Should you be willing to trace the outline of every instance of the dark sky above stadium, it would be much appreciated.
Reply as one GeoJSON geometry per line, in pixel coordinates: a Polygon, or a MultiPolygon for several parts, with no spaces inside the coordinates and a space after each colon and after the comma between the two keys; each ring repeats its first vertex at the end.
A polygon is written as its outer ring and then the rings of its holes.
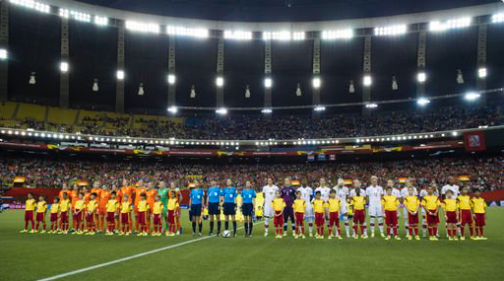
{"type": "Polygon", "coordinates": [[[500,0],[140,0],[81,0],[81,2],[131,11],[171,16],[218,20],[241,21],[308,21],[342,19],[387,16],[401,14],[422,12],[484,4],[497,2],[500,0]]]}

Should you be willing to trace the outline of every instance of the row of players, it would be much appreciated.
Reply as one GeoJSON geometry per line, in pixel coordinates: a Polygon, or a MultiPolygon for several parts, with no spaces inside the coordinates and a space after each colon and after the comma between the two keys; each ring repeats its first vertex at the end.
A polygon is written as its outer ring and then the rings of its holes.
{"type": "MultiPolygon", "coordinates": [[[[269,219],[274,218],[278,238],[279,232],[286,236],[287,220],[291,220],[293,231],[298,227],[294,235],[301,236],[299,230],[303,221],[308,220],[310,237],[313,232],[313,218],[317,225],[317,237],[321,237],[324,225],[319,223],[327,218],[330,231],[338,224],[340,215],[345,225],[347,237],[350,237],[349,218],[354,217],[353,237],[357,237],[357,230],[360,223],[361,233],[366,231],[366,221],[363,217],[359,204],[369,204],[368,210],[370,218],[371,236],[375,233],[374,228],[376,220],[383,237],[383,214],[386,215],[388,230],[397,233],[397,210],[391,214],[393,209],[404,203],[404,215],[409,217],[405,221],[408,238],[412,239],[413,233],[418,240],[418,210],[423,214],[424,236],[427,228],[432,241],[436,239],[432,232],[437,233],[437,226],[432,225],[437,221],[440,201],[426,201],[428,197],[439,198],[434,184],[431,188],[432,194],[422,188],[419,195],[422,201],[418,201],[417,189],[412,186],[413,179],[408,179],[404,188],[400,191],[394,188],[394,181],[388,180],[387,189],[390,194],[385,194],[376,177],[372,177],[370,186],[363,190],[358,180],[354,180],[354,188],[350,189],[344,185],[343,180],[338,180],[338,185],[332,189],[327,186],[324,178],[320,178],[320,186],[313,191],[310,187],[301,187],[296,190],[291,184],[289,178],[285,179],[284,186],[281,190],[269,179],[262,192],[256,193],[248,181],[240,195],[242,202],[240,210],[245,219],[245,228],[246,236],[250,236],[253,228],[252,218],[255,209],[256,216],[265,216],[265,236],[268,236],[269,219]],[[280,211],[278,202],[281,197],[285,205],[280,211]],[[283,230],[278,228],[278,221],[282,222],[283,230]],[[363,202],[358,201],[354,198],[364,198],[363,202]],[[318,202],[324,202],[323,206],[314,204],[318,202]],[[324,213],[320,219],[321,207],[324,213]],[[300,200],[305,204],[300,206],[300,200]]],[[[134,209],[137,235],[147,235],[151,222],[154,226],[153,235],[160,236],[162,231],[161,220],[166,217],[166,235],[175,235],[180,229],[180,214],[179,203],[182,198],[180,193],[173,185],[169,192],[164,183],[160,183],[159,188],[137,188],[125,186],[118,191],[109,192],[105,189],[93,188],[90,193],[79,193],[76,200],[69,200],[70,191],[64,187],[60,194],[62,199],[56,198],[51,208],[51,232],[67,233],[68,229],[68,213],[73,212],[73,227],[78,235],[83,233],[85,215],[88,235],[94,235],[96,229],[103,229],[105,215],[107,219],[107,235],[112,235],[117,226],[123,234],[128,235],[133,227],[131,213],[134,209]]],[[[218,226],[217,235],[221,231],[220,214],[224,214],[226,231],[231,220],[233,224],[234,235],[236,235],[236,217],[238,192],[228,179],[228,187],[222,189],[213,181],[206,195],[197,182],[191,191],[189,204],[194,236],[196,232],[196,226],[200,225],[198,235],[201,235],[203,214],[208,212],[210,219],[210,235],[212,235],[215,220],[218,226]]],[[[483,238],[485,203],[477,191],[473,200],[467,195],[467,191],[458,199],[459,189],[451,177],[448,185],[444,186],[440,193],[450,196],[443,201],[448,224],[448,232],[450,239],[456,238],[456,231],[463,238],[464,223],[469,226],[471,237],[475,237],[472,226],[473,210],[477,225],[477,237],[483,238]]],[[[47,206],[42,197],[37,204],[31,196],[26,203],[25,228],[22,232],[28,232],[28,223],[32,221],[32,232],[36,231],[33,227],[33,211],[37,210],[37,230],[39,222],[45,230],[45,210],[47,206]]],[[[338,227],[335,233],[338,237],[341,233],[338,227]]],[[[362,238],[368,237],[364,232],[362,238]]]]}

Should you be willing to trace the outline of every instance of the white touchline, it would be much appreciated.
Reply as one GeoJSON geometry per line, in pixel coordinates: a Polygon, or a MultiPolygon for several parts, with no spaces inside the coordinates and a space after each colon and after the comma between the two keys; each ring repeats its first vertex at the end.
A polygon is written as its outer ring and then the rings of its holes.
{"type": "MultiPolygon", "coordinates": [[[[138,258],[159,252],[182,246],[215,237],[217,236],[207,236],[187,241],[172,245],[160,248],[142,253],[127,257],[112,261],[96,265],[65,273],[46,278],[37,280],[38,281],[47,281],[54,280],[77,274],[107,266],[138,258]]],[[[254,225],[262,223],[263,222],[257,222],[259,223],[254,223],[254,225]]],[[[238,230],[245,228],[243,227],[239,227],[238,230]]]]}

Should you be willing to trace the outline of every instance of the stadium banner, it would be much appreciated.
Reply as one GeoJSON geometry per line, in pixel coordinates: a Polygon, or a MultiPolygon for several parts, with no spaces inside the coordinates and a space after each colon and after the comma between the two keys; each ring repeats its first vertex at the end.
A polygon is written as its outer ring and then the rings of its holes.
{"type": "Polygon", "coordinates": [[[320,161],[327,161],[327,156],[324,154],[318,154],[317,156],[317,160],[320,161]]]}
{"type": "Polygon", "coordinates": [[[486,150],[485,136],[483,132],[481,131],[478,131],[474,132],[468,132],[464,133],[464,144],[466,151],[470,152],[473,151],[479,151],[486,150]]]}

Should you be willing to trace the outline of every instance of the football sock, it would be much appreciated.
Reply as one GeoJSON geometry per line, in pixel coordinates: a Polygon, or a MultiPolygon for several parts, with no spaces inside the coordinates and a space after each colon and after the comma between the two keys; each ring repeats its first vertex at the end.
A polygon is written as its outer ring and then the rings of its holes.
{"type": "Polygon", "coordinates": [[[198,225],[198,228],[200,234],[202,231],[202,224],[201,221],[198,225]]]}
{"type": "Polygon", "coordinates": [[[221,228],[221,223],[220,219],[217,223],[217,233],[220,234],[221,228]]]}
{"type": "Polygon", "coordinates": [[[210,233],[214,232],[213,231],[214,225],[214,221],[210,221],[210,233]]]}
{"type": "Polygon", "coordinates": [[[473,229],[472,225],[468,225],[470,233],[470,236],[473,237],[474,235],[474,227],[473,229]]]}
{"type": "Polygon", "coordinates": [[[237,225],[236,221],[233,221],[233,231],[235,235],[237,230],[237,225]]]}
{"type": "Polygon", "coordinates": [[[378,222],[380,233],[383,233],[384,231],[383,223],[383,219],[382,217],[378,217],[378,222]]]}
{"type": "Polygon", "coordinates": [[[196,231],[196,222],[192,222],[192,228],[194,234],[196,231]]]}
{"type": "Polygon", "coordinates": [[[253,226],[254,226],[253,222],[249,222],[249,235],[251,235],[253,230],[253,226]]]}
{"type": "Polygon", "coordinates": [[[225,230],[229,230],[229,223],[227,220],[225,223],[225,230]]]}
{"type": "Polygon", "coordinates": [[[248,231],[249,227],[248,222],[245,222],[244,225],[245,230],[245,234],[248,235],[248,231]]]}
{"type": "Polygon", "coordinates": [[[398,234],[398,230],[397,226],[394,226],[393,228],[394,236],[396,236],[397,238],[398,234]]]}

